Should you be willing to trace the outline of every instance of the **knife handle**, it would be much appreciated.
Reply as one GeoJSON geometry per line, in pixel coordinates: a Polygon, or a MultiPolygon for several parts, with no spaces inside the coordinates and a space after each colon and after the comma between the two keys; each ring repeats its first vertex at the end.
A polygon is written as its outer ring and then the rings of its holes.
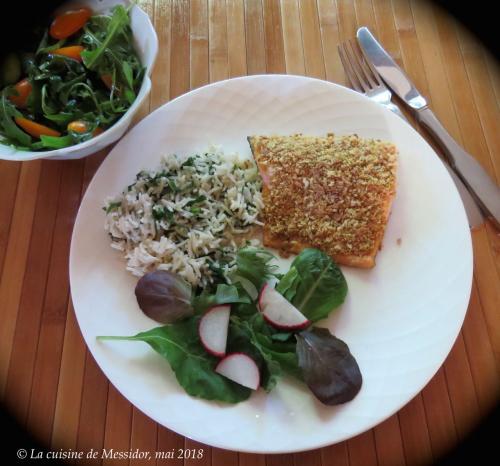
{"type": "Polygon", "coordinates": [[[496,226],[500,226],[500,189],[490,177],[480,164],[457,143],[441,124],[434,114],[427,106],[416,111],[417,119],[435,138],[442,148],[451,166],[456,170],[475,197],[480,203],[481,207],[489,217],[493,219],[496,226]]]}

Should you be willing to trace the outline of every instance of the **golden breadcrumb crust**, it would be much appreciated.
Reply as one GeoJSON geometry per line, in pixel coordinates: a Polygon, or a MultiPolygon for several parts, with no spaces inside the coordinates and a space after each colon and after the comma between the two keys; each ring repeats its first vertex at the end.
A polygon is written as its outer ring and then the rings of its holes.
{"type": "Polygon", "coordinates": [[[338,263],[356,267],[369,268],[375,266],[375,256],[381,245],[396,187],[397,149],[393,144],[376,139],[362,139],[358,135],[314,137],[297,134],[290,136],[252,136],[248,138],[255,159],[264,181],[263,196],[264,245],[286,252],[297,253],[306,247],[316,247],[327,253],[338,263]]]}

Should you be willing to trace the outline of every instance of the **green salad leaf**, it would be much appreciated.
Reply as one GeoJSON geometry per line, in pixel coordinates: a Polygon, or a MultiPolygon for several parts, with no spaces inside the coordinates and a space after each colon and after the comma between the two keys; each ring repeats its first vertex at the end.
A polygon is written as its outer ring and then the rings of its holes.
{"type": "Polygon", "coordinates": [[[279,282],[276,289],[280,292],[312,322],[326,318],[332,310],[342,304],[347,294],[348,289],[346,280],[339,267],[334,263],[330,257],[318,249],[309,248],[303,250],[293,261],[290,269],[279,282]]]}
{"type": "Polygon", "coordinates": [[[9,102],[4,91],[0,97],[0,132],[10,143],[15,141],[24,146],[30,146],[31,142],[31,137],[19,128],[12,118],[22,116],[20,112],[9,102]]]}
{"type": "Polygon", "coordinates": [[[198,295],[193,297],[192,304],[196,313],[200,313],[203,312],[210,307],[221,304],[240,303],[250,303],[251,301],[247,293],[237,284],[236,285],[218,284],[215,293],[212,293],[205,291],[198,295]]]}
{"type": "Polygon", "coordinates": [[[268,324],[257,307],[256,298],[242,285],[245,281],[257,290],[269,279],[280,278],[276,288],[311,320],[316,321],[326,317],[330,311],[342,303],[347,293],[347,284],[341,271],[327,255],[316,249],[306,249],[298,255],[285,275],[277,274],[277,267],[270,263],[275,257],[266,250],[247,245],[237,252],[236,267],[231,276],[232,283],[218,283],[216,287],[196,293],[189,299],[190,290],[179,289],[175,273],[153,272],[140,279],[149,285],[145,288],[139,304],[146,298],[148,306],[160,306],[161,313],[171,314],[176,301],[182,294],[182,304],[195,311],[192,317],[189,313],[180,313],[167,325],[130,337],[97,337],[102,340],[144,341],[168,360],[179,382],[189,395],[233,403],[248,399],[251,391],[214,372],[218,359],[207,352],[201,343],[198,333],[198,323],[202,313],[212,306],[231,303],[231,310],[226,348],[226,353],[243,352],[254,360],[260,371],[262,388],[270,392],[282,376],[287,375],[306,383],[320,400],[327,404],[341,403],[354,396],[360,388],[361,380],[357,363],[345,344],[326,330],[312,327],[299,333],[279,330],[268,324]],[[168,281],[154,281],[154,287],[149,286],[156,273],[168,281]],[[244,280],[233,281],[239,277],[244,280]]]}
{"type": "Polygon", "coordinates": [[[265,249],[253,246],[245,246],[238,250],[236,261],[237,271],[235,274],[236,277],[240,276],[252,283],[258,291],[263,286],[265,282],[274,277],[280,277],[281,275],[277,272],[278,267],[270,262],[275,258],[274,255],[265,249]]]}
{"type": "Polygon", "coordinates": [[[86,50],[81,53],[82,58],[85,65],[88,69],[96,69],[100,59],[105,56],[105,54],[109,46],[122,31],[128,26],[130,22],[128,14],[128,10],[123,7],[123,5],[117,5],[113,10],[111,19],[107,25],[105,39],[101,42],[96,41],[96,45],[99,45],[93,50],[86,50]]]}
{"type": "MultiPolygon", "coordinates": [[[[35,42],[30,50],[20,50],[11,54],[19,64],[20,72],[16,80],[21,79],[17,84],[4,82],[7,86],[0,91],[0,142],[14,146],[20,150],[37,150],[58,149],[87,141],[114,124],[130,107],[135,100],[145,74],[145,69],[141,64],[135,49],[129,14],[130,8],[119,4],[113,9],[110,16],[100,15],[91,16],[83,28],[69,37],[58,41],[50,37],[45,26],[43,34],[34,34],[35,42]],[[57,131],[61,136],[41,136],[38,131],[19,128],[13,117],[23,117],[47,128],[44,132],[57,131]],[[72,46],[82,46],[81,60],[55,53],[58,48],[72,46]],[[12,95],[20,95],[17,86],[26,80],[30,86],[24,101],[20,103],[9,100],[12,95]],[[76,131],[68,125],[73,122],[78,123],[76,131]]],[[[22,89],[28,89],[24,83],[22,89]]]]}
{"type": "Polygon", "coordinates": [[[133,336],[104,336],[96,337],[100,340],[112,340],[141,341],[147,343],[158,353],[168,361],[179,383],[189,395],[206,399],[235,403],[245,400],[250,396],[251,390],[236,383],[216,373],[214,369],[218,361],[216,357],[209,355],[205,350],[199,340],[197,328],[199,319],[194,317],[180,322],[173,325],[161,326],[133,336]]]}

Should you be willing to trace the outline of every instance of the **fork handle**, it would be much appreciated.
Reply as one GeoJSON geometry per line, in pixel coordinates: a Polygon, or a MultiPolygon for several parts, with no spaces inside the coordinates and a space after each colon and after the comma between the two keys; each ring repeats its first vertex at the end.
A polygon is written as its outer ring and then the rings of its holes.
{"type": "Polygon", "coordinates": [[[500,189],[479,163],[458,144],[446,130],[428,107],[424,107],[416,111],[417,119],[431,134],[443,149],[451,165],[469,188],[472,193],[480,202],[482,209],[493,219],[496,226],[500,226],[500,189]]]}

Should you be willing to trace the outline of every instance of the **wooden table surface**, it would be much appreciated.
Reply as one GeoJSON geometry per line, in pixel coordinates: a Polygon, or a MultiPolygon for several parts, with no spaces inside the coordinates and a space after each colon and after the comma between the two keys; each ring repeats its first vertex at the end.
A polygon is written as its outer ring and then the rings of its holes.
{"type": "MultiPolygon", "coordinates": [[[[69,291],[68,258],[72,229],[79,203],[88,183],[106,155],[107,150],[81,160],[67,161],[0,162],[0,322],[0,394],[6,406],[47,448],[86,451],[112,448],[117,451],[168,451],[174,448],[204,448],[203,459],[185,460],[185,465],[244,466],[319,465],[327,466],[416,465],[429,463],[459,443],[496,402],[500,392],[500,237],[489,224],[473,232],[474,276],[471,300],[463,328],[446,361],[425,389],[391,418],[367,432],[342,443],[309,452],[284,455],[255,455],[226,451],[197,444],[153,422],[122,397],[103,375],[87,350],[76,322],[69,291]]],[[[280,73],[306,75],[347,84],[336,49],[339,42],[354,37],[357,26],[368,25],[391,54],[405,68],[450,133],[480,161],[493,178],[500,182],[500,152],[499,121],[500,75],[495,60],[450,17],[423,1],[397,0],[148,0],[138,2],[153,19],[160,42],[159,56],[152,76],[152,92],[136,121],[164,103],[189,90],[214,81],[247,74],[280,73]]],[[[177,466],[184,462],[176,458],[163,463],[177,466]]],[[[128,464],[127,460],[106,460],[102,463],[128,464]]],[[[130,464],[143,464],[133,459],[130,464]]]]}

